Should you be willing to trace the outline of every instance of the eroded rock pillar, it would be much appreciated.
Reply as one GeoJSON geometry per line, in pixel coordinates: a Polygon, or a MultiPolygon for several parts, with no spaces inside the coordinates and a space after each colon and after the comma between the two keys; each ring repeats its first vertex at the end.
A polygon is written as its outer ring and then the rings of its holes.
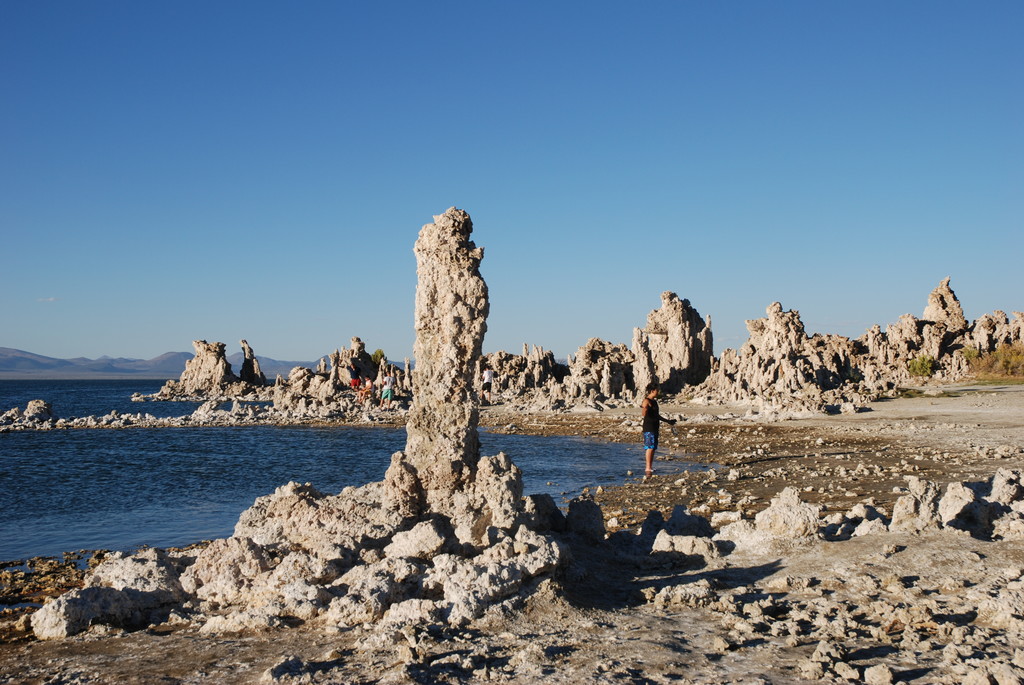
{"type": "Polygon", "coordinates": [[[436,511],[449,510],[453,496],[471,481],[480,451],[478,431],[479,405],[474,389],[476,363],[481,354],[489,306],[487,287],[478,269],[484,252],[470,240],[472,221],[466,212],[453,207],[422,228],[414,247],[418,280],[415,302],[415,325],[413,399],[407,422],[406,462],[415,473],[428,507],[436,511]]]}

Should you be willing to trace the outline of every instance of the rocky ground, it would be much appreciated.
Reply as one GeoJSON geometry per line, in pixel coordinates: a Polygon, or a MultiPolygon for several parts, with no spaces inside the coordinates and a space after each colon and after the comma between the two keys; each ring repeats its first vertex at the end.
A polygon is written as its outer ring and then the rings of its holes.
{"type": "MultiPolygon", "coordinates": [[[[37,571],[7,567],[0,579],[5,604],[0,649],[0,683],[247,683],[256,681],[325,683],[584,682],[726,682],[1015,683],[1024,679],[1024,539],[991,540],[946,527],[918,533],[878,531],[852,537],[849,528],[871,508],[889,518],[911,475],[939,484],[984,481],[1001,469],[1024,469],[1024,385],[984,385],[927,390],[918,396],[873,403],[871,412],[764,424],[745,418],[742,411],[662,403],[662,413],[680,418],[674,433],[662,434],[667,459],[698,462],[704,471],[630,479],[622,486],[589,493],[602,506],[609,531],[635,531],[684,505],[720,528],[740,517],[750,520],[786,487],[795,488],[804,502],[821,506],[822,526],[818,535],[754,545],[720,543],[722,554],[625,555],[622,545],[570,540],[573,562],[557,579],[544,580],[528,600],[497,606],[468,629],[429,625],[383,635],[372,629],[326,630],[300,625],[274,632],[212,636],[172,622],[131,634],[98,627],[80,636],[42,643],[28,636],[25,603],[74,585],[76,562],[36,561],[37,571]]],[[[576,435],[636,443],[638,430],[636,409],[580,414],[513,415],[499,406],[485,409],[482,422],[493,430],[576,435]]]]}

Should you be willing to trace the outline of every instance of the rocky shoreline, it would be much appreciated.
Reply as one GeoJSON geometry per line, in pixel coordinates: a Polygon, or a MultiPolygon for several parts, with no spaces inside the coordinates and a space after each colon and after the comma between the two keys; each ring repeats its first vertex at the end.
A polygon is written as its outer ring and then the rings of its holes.
{"type": "MultiPolygon", "coordinates": [[[[482,369],[495,372],[493,393],[507,408],[523,414],[603,412],[638,405],[648,384],[656,382],[664,396],[680,403],[711,408],[729,406],[769,421],[867,411],[874,400],[897,397],[903,387],[927,383],[934,387],[971,378],[970,360],[1003,347],[1024,344],[1024,313],[1014,312],[1013,320],[998,310],[969,323],[947,277],[930,294],[921,319],[908,314],[884,330],[877,324],[856,340],[832,334],[807,335],[798,313],[775,302],[767,307],[765,318],[746,321],[750,337],[739,350],[725,349],[717,359],[713,354],[711,322],[673,292],[663,292],[661,308],[649,312],[645,328],[635,328],[631,347],[592,338],[563,364],[542,348],[524,345],[521,356],[504,352],[476,354],[468,362],[468,391],[476,398],[482,394],[482,369]]],[[[156,394],[132,396],[133,401],[195,401],[203,404],[189,415],[165,419],[142,413],[67,418],[54,416],[51,405],[41,398],[0,414],[0,431],[57,429],[301,424],[305,423],[364,424],[405,422],[414,400],[412,390],[417,372],[407,358],[401,365],[369,355],[361,338],[353,337],[350,348],[342,348],[321,359],[316,369],[298,366],[269,384],[249,343],[242,339],[243,363],[235,375],[222,342],[193,341],[195,353],[178,380],[168,381],[156,394]],[[396,397],[391,410],[381,410],[376,397],[386,378],[393,379],[396,397]],[[369,400],[356,387],[370,382],[369,400]]],[[[433,388],[429,379],[420,387],[433,388]]],[[[443,277],[445,266],[434,277],[443,277]]]]}
{"type": "MultiPolygon", "coordinates": [[[[574,563],[512,607],[496,607],[470,626],[457,628],[432,622],[384,640],[377,629],[333,631],[306,625],[212,636],[172,620],[135,633],[100,625],[79,636],[58,641],[27,641],[8,619],[8,643],[0,645],[0,677],[9,682],[64,682],[167,681],[254,682],[465,682],[487,678],[501,682],[819,682],[857,677],[866,682],[1013,682],[1024,673],[1018,648],[1024,617],[1021,604],[1024,543],[1005,518],[1021,505],[1015,499],[985,533],[952,527],[939,516],[949,485],[965,483],[986,495],[962,504],[980,503],[992,512],[992,482],[1002,470],[999,489],[1012,488],[1024,467],[1023,386],[959,386],[940,393],[879,403],[871,413],[763,424],[736,416],[714,420],[686,416],[687,407],[668,407],[686,418],[679,432],[688,452],[721,469],[682,476],[660,476],[590,493],[603,510],[604,543],[580,530],[564,534],[574,563]],[[681,503],[715,535],[679,535],[686,520],[672,514],[681,503]],[[818,507],[814,527],[796,530],[794,512],[807,512],[818,507]],[[721,533],[739,520],[752,527],[729,542],[721,533]],[[897,501],[908,498],[927,505],[898,510],[897,501]],[[789,486],[797,491],[799,501],[778,497],[789,486]],[[763,513],[773,508],[782,517],[774,523],[763,513]]],[[[635,441],[635,409],[617,415],[517,415],[514,430],[635,441]]],[[[484,415],[508,427],[507,415],[498,406],[484,415]]]]}

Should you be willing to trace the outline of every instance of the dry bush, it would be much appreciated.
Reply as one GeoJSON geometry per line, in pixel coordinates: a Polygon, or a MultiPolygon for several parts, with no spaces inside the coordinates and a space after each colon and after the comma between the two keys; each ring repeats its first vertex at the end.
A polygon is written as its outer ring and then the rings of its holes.
{"type": "Polygon", "coordinates": [[[993,352],[981,355],[969,360],[971,370],[976,374],[982,376],[1015,377],[1024,377],[1024,343],[1002,344],[993,352]]]}

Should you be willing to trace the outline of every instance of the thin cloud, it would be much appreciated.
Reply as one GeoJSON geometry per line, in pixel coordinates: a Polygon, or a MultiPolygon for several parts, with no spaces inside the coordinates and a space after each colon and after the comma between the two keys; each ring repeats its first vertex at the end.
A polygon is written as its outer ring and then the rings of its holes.
{"type": "Polygon", "coordinates": [[[55,302],[59,300],[59,298],[55,297],[40,297],[42,298],[37,298],[37,302],[49,303],[50,302],[55,302]]]}

